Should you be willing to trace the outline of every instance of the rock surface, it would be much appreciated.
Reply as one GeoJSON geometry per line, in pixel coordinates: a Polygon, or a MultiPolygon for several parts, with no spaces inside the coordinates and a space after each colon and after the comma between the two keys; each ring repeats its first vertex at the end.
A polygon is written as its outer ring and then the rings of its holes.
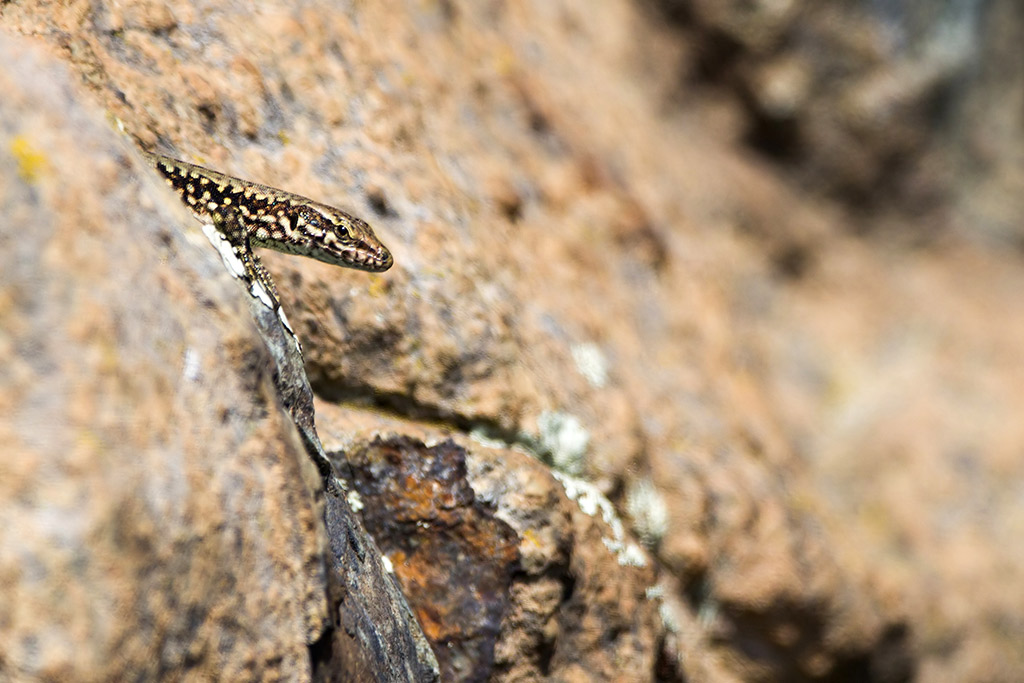
{"type": "Polygon", "coordinates": [[[0,230],[0,328],[2,413],[0,487],[0,667],[6,680],[63,680],[179,677],[190,671],[199,676],[308,678],[311,673],[308,647],[328,622],[322,524],[318,521],[316,472],[276,404],[266,355],[235,287],[198,231],[180,232],[181,214],[155,202],[98,109],[84,107],[65,70],[4,35],[0,44],[2,103],[0,110],[0,186],[3,190],[0,230]]]}
{"type": "Polygon", "coordinates": [[[0,86],[13,95],[0,104],[0,177],[3,188],[0,344],[5,356],[0,389],[10,421],[0,433],[5,452],[0,493],[0,577],[0,675],[5,680],[155,679],[194,676],[213,679],[437,680],[437,663],[373,543],[353,517],[333,478],[322,478],[316,464],[327,464],[312,424],[312,396],[297,349],[276,315],[232,282],[196,225],[182,233],[180,206],[157,185],[139,184],[146,173],[96,109],[84,106],[64,67],[42,57],[24,42],[2,35],[0,55],[6,65],[0,86]]]}
{"type": "MultiPolygon", "coordinates": [[[[365,516],[369,524],[402,532],[380,540],[433,644],[458,644],[439,659],[446,680],[1004,680],[1024,676],[1020,458],[1024,331],[1020,255],[993,247],[990,237],[1021,221],[1011,172],[957,209],[995,223],[938,225],[945,212],[918,211],[958,166],[923,166],[898,176],[897,213],[874,214],[876,192],[886,191],[887,149],[924,161],[951,133],[830,118],[823,78],[786,36],[800,35],[864,66],[841,102],[926,118],[929,87],[893,94],[886,52],[871,52],[877,26],[868,18],[852,33],[814,31],[799,3],[676,3],[669,26],[649,3],[334,3],[120,3],[80,1],[59,5],[25,1],[0,4],[0,29],[22,34],[77,72],[93,100],[148,145],[236,174],[346,206],[369,219],[396,256],[396,268],[378,277],[275,254],[266,258],[304,348],[320,432],[341,473],[391,502],[365,516]],[[771,114],[774,136],[798,119],[811,151],[781,167],[751,152],[749,131],[771,114]],[[413,586],[439,587],[452,556],[463,558],[465,606],[417,599],[413,586]],[[411,548],[413,521],[441,520],[461,532],[411,548]],[[382,442],[402,455],[382,472],[382,442]],[[943,239],[906,241],[936,224],[943,239]]],[[[342,535],[323,531],[319,479],[277,405],[272,374],[245,305],[183,212],[148,221],[134,217],[146,201],[107,151],[65,163],[59,153],[82,125],[104,127],[94,108],[82,124],[55,119],[60,108],[37,108],[5,129],[0,370],[1,443],[20,456],[0,464],[3,581],[0,610],[0,667],[22,677],[127,673],[133,660],[101,655],[136,632],[172,666],[253,676],[312,677],[309,646],[329,614],[323,552],[342,535]],[[114,226],[156,232],[109,255],[114,226]],[[103,567],[81,561],[82,538],[109,550],[103,567]],[[15,515],[30,513],[39,531],[22,538],[15,515]],[[25,635],[31,616],[56,625],[33,638],[25,635]],[[180,486],[203,501],[174,512],[180,486]],[[248,638],[210,639],[226,622],[248,638]],[[33,390],[44,376],[61,390],[33,390]],[[161,527],[173,511],[181,527],[161,527]]],[[[1013,170],[1021,110],[999,107],[1005,141],[976,140],[996,168],[1013,170]]],[[[1022,23],[1005,2],[994,2],[982,25],[1022,23]]],[[[52,75],[41,60],[38,74],[2,90],[21,93],[52,75]]],[[[815,3],[819,30],[840,4],[815,3]]]]}
{"type": "Polygon", "coordinates": [[[609,500],[588,483],[557,474],[521,451],[491,448],[464,436],[452,436],[431,428],[395,421],[385,425],[407,436],[365,442],[362,421],[338,414],[338,408],[324,406],[320,415],[338,431],[324,437],[344,447],[367,524],[390,559],[438,655],[447,680],[529,681],[547,678],[566,681],[617,680],[630,671],[639,679],[655,678],[662,641],[671,635],[658,613],[667,603],[679,608],[658,584],[653,560],[627,532],[609,500]],[[427,448],[420,438],[437,443],[427,448]]]}

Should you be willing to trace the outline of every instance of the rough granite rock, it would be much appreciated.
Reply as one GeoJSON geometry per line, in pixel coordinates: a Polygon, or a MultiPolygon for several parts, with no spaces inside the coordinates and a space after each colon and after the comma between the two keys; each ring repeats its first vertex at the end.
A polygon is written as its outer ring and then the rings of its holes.
{"type": "Polygon", "coordinates": [[[443,681],[486,680],[494,665],[494,644],[509,603],[508,588],[519,560],[517,540],[513,530],[477,501],[466,479],[465,453],[449,440],[428,449],[419,441],[404,437],[376,441],[348,453],[345,460],[338,460],[338,467],[350,473],[364,522],[388,558],[439,659],[443,681]]]}
{"type": "Polygon", "coordinates": [[[29,50],[25,40],[1,36],[0,106],[0,350],[0,412],[5,416],[0,434],[0,628],[0,677],[9,680],[85,680],[199,676],[308,678],[312,671],[308,648],[329,622],[323,549],[326,543],[317,502],[318,476],[276,401],[268,360],[236,288],[199,232],[180,233],[181,215],[156,200],[98,109],[82,106],[80,90],[69,83],[66,67],[29,50]]]}
{"type": "Polygon", "coordinates": [[[334,478],[323,479],[316,465],[328,466],[312,425],[312,396],[295,343],[276,315],[232,282],[196,225],[182,233],[181,207],[157,184],[139,184],[146,171],[96,108],[81,105],[81,89],[71,85],[64,67],[2,34],[0,85],[9,95],[0,107],[0,178],[5,189],[1,216],[0,345],[6,359],[0,379],[6,422],[0,436],[5,454],[0,485],[0,614],[0,676],[6,680],[61,680],[198,677],[231,679],[436,680],[436,662],[370,538],[352,516],[334,478]]]}
{"type": "MultiPolygon", "coordinates": [[[[675,665],[657,661],[665,640],[676,638],[659,614],[667,602],[681,610],[657,583],[653,560],[630,535],[610,502],[591,484],[556,473],[522,451],[488,447],[464,436],[445,435],[437,429],[396,421],[383,425],[407,436],[364,441],[365,425],[339,415],[337,409],[325,405],[321,413],[333,431],[324,437],[340,448],[337,462],[342,470],[350,468],[353,486],[359,493],[361,514],[392,564],[439,657],[444,681],[623,680],[655,680],[661,667],[671,672],[675,665]],[[428,448],[421,439],[436,443],[428,448]]],[[[660,677],[677,681],[679,671],[660,677]]]]}
{"type": "MultiPolygon", "coordinates": [[[[903,71],[877,50],[870,16],[848,24],[839,3],[677,3],[690,23],[666,25],[648,2],[539,0],[516,3],[268,1],[255,4],[21,0],[0,4],[0,25],[69,64],[97,104],[158,150],[347,207],[368,218],[397,257],[393,271],[371,276],[279,254],[266,258],[302,344],[316,402],[316,426],[339,464],[381,437],[455,443],[465,451],[466,473],[447,482],[513,530],[490,539],[504,558],[514,542],[523,564],[500,597],[508,602],[493,650],[493,679],[1009,681],[1024,677],[1021,429],[1024,266],[1016,250],[992,248],[971,215],[1020,226],[1020,67],[995,69],[1023,21],[1010,0],[976,4],[993,36],[976,105],[986,113],[963,144],[999,184],[956,182],[971,212],[941,238],[909,243],[898,235],[928,233],[947,206],[931,200],[955,165],[931,165],[933,147],[953,144],[958,126],[925,131],[933,87],[954,97],[944,64],[912,59],[903,71]],[[749,116],[784,115],[792,104],[812,132],[804,185],[749,144],[749,116]],[[815,66],[841,64],[852,56],[871,66],[862,78],[819,82],[815,66]],[[789,36],[805,36],[828,60],[785,51],[789,36]],[[844,206],[805,189],[854,186],[844,206]],[[873,211],[890,190],[907,201],[894,216],[873,211]],[[823,115],[836,92],[856,127],[823,115]],[[890,176],[890,148],[922,163],[890,176]],[[608,544],[645,559],[644,568],[621,562],[608,544]]],[[[91,286],[45,295],[5,262],[0,310],[2,439],[25,457],[5,459],[0,515],[27,508],[45,516],[35,538],[10,540],[21,525],[4,527],[4,581],[33,590],[0,596],[21,620],[42,615],[69,625],[51,641],[1,638],[0,667],[55,662],[72,651],[96,666],[86,677],[130,671],[123,658],[103,658],[111,624],[127,633],[168,632],[167,659],[256,676],[312,676],[307,641],[325,617],[323,583],[305,559],[347,547],[341,528],[319,529],[317,480],[299,484],[307,460],[276,407],[269,361],[241,303],[208,247],[177,212],[162,222],[130,221],[161,232],[119,261],[105,261],[113,219],[53,222],[76,248],[44,251],[34,262],[5,246],[3,259],[74,273],[91,286]],[[163,533],[145,504],[182,485],[173,452],[220,455],[185,483],[204,501],[179,542],[163,533]],[[97,570],[69,550],[58,573],[31,560],[54,548],[52,515],[74,504],[76,525],[125,556],[97,570]],[[238,638],[194,651],[180,648],[182,629],[259,619],[260,655],[238,638]],[[78,489],[94,482],[127,513],[106,518],[151,526],[115,538],[78,489]],[[171,563],[173,582],[213,581],[212,603],[146,583],[161,561],[171,563]],[[276,528],[284,536],[263,546],[285,578],[234,541],[276,528]],[[200,405],[222,420],[172,447],[200,405]],[[156,355],[137,362],[109,340],[135,334],[156,355]],[[217,385],[195,400],[174,390],[193,371],[217,385]],[[195,300],[210,329],[181,313],[168,333],[160,321],[195,300]],[[68,391],[30,392],[37,371],[63,380],[68,391]],[[107,288],[119,292],[132,290],[125,316],[109,314],[107,288]],[[198,577],[179,568],[191,552],[215,555],[198,577]],[[61,341],[53,361],[28,363],[47,338],[61,341]],[[129,597],[106,599],[116,578],[129,597]],[[64,295],[66,314],[45,317],[64,295]],[[242,572],[233,590],[218,578],[242,572]],[[134,455],[106,464],[104,452],[134,455]]],[[[92,216],[132,185],[108,153],[54,165],[74,129],[54,123],[39,140],[11,132],[5,158],[4,240],[39,222],[31,208],[46,199],[57,215],[92,216]]],[[[313,659],[340,651],[319,640],[313,659]]],[[[34,107],[33,116],[56,116],[57,107],[34,107]]]]}

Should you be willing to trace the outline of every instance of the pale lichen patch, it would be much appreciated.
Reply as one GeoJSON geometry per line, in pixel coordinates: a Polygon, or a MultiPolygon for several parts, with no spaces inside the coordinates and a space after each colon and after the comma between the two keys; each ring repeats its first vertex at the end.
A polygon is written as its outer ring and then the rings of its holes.
{"type": "Polygon", "coordinates": [[[626,493],[626,510],[633,523],[633,527],[643,543],[649,548],[656,547],[668,531],[669,521],[668,507],[664,499],[651,480],[646,478],[642,478],[630,481],[626,493]]]}
{"type": "Polygon", "coordinates": [[[552,475],[561,483],[567,496],[576,502],[584,514],[595,517],[599,514],[601,518],[611,530],[611,537],[606,536],[601,539],[606,548],[615,555],[620,566],[643,567],[647,565],[647,555],[640,546],[628,539],[622,522],[610,501],[592,484],[553,470],[552,475]]]}
{"type": "Polygon", "coordinates": [[[577,369],[593,388],[602,388],[607,385],[609,365],[606,355],[596,343],[582,343],[571,346],[571,353],[577,369]]]}
{"type": "Polygon", "coordinates": [[[538,435],[534,445],[539,455],[549,461],[554,469],[572,475],[579,475],[584,471],[585,457],[589,446],[590,434],[578,418],[568,413],[545,411],[537,419],[538,435]]]}

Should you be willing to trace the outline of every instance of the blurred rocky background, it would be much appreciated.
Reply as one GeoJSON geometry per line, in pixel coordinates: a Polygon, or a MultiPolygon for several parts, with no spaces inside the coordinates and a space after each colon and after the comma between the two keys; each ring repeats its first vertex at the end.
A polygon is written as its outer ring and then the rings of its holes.
{"type": "Polygon", "coordinates": [[[712,97],[725,96],[723,106],[743,112],[731,135],[781,165],[800,186],[842,202],[857,220],[852,228],[863,231],[903,233],[904,238],[930,241],[950,229],[969,234],[970,238],[1012,243],[1019,242],[1021,170],[1019,115],[1024,66],[1016,31],[1023,13],[1019,3],[972,0],[880,0],[857,2],[672,2],[652,3],[667,21],[690,39],[691,58],[683,65],[684,91],[707,89],[712,97]]]}
{"type": "Polygon", "coordinates": [[[659,0],[141,2],[8,0],[0,8],[0,461],[0,680],[167,678],[386,680],[379,672],[344,670],[335,644],[351,636],[332,614],[322,487],[274,393],[273,371],[244,299],[193,222],[143,164],[113,121],[156,150],[348,208],[370,221],[397,258],[391,272],[373,276],[274,253],[265,257],[304,349],[321,438],[350,489],[349,502],[378,541],[449,681],[1017,681],[1024,677],[1024,259],[1024,8],[1013,0],[659,0]]]}

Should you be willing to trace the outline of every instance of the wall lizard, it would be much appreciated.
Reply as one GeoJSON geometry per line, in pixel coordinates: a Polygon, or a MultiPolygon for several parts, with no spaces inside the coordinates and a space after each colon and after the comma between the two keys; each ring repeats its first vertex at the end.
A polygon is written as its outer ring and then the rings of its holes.
{"type": "Polygon", "coordinates": [[[169,157],[142,150],[144,156],[163,176],[198,220],[215,228],[244,267],[244,273],[239,273],[255,296],[259,294],[252,287],[258,282],[272,301],[267,302],[280,313],[276,286],[252,247],[268,248],[287,253],[307,256],[330,264],[374,272],[386,271],[394,264],[392,256],[367,223],[341,210],[289,192],[247,181],[169,157]]]}

